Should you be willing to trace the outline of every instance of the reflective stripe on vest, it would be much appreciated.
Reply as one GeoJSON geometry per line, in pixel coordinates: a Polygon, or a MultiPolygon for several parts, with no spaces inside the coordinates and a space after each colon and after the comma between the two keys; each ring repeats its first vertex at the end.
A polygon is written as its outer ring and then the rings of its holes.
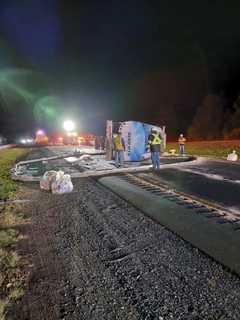
{"type": "Polygon", "coordinates": [[[152,142],[150,143],[154,145],[161,144],[161,139],[158,134],[152,134],[153,136],[154,137],[152,142]]]}

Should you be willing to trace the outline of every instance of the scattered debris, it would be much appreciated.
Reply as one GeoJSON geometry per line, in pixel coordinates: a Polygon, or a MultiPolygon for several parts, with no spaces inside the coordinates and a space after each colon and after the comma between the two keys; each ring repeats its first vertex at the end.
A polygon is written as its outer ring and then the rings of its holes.
{"type": "Polygon", "coordinates": [[[56,178],[54,182],[53,182],[51,186],[52,192],[54,194],[59,194],[68,193],[72,192],[73,188],[73,185],[71,180],[71,176],[67,174],[65,174],[61,171],[59,171],[56,176],[56,178]]]}
{"type": "Polygon", "coordinates": [[[232,153],[228,154],[227,159],[229,161],[237,161],[238,160],[238,156],[235,150],[233,150],[232,153]]]}
{"type": "Polygon", "coordinates": [[[41,180],[40,181],[40,188],[43,190],[51,190],[53,194],[60,194],[72,192],[73,188],[73,186],[70,175],[66,174],[62,171],[61,170],[57,172],[58,171],[51,170],[53,171],[49,171],[45,172],[41,180]]]}
{"type": "Polygon", "coordinates": [[[176,150],[174,149],[170,149],[169,152],[171,155],[175,155],[176,154],[176,150]]]}
{"type": "Polygon", "coordinates": [[[51,186],[54,181],[55,179],[56,181],[57,171],[52,170],[50,171],[45,172],[43,176],[40,181],[40,188],[43,190],[51,190],[51,186]]]}

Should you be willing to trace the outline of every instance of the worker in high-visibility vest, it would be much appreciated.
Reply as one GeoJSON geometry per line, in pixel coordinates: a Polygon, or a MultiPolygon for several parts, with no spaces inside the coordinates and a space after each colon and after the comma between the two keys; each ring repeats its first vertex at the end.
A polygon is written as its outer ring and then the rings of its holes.
{"type": "Polygon", "coordinates": [[[115,136],[113,140],[114,144],[115,158],[115,163],[116,167],[119,167],[123,165],[124,161],[124,160],[125,142],[122,136],[121,132],[118,132],[116,136],[115,136]]]}
{"type": "Polygon", "coordinates": [[[185,151],[185,147],[186,139],[183,135],[184,134],[180,134],[178,141],[179,145],[179,151],[181,155],[183,155],[185,151]]]}
{"type": "Polygon", "coordinates": [[[161,146],[162,140],[157,128],[153,127],[151,130],[151,133],[148,138],[148,148],[150,148],[152,164],[153,165],[153,169],[156,170],[160,169],[160,156],[161,146]]]}

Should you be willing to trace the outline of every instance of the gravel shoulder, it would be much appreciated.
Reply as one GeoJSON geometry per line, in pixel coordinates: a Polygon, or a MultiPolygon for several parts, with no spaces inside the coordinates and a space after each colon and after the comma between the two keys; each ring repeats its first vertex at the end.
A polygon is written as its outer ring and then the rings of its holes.
{"type": "Polygon", "coordinates": [[[23,210],[32,221],[22,229],[23,236],[18,249],[20,253],[29,257],[31,264],[28,268],[28,279],[25,294],[9,314],[14,319],[22,320],[81,319],[147,319],[232,319],[239,319],[240,307],[240,280],[234,275],[165,228],[151,220],[129,204],[91,179],[74,180],[74,192],[59,196],[40,191],[37,184],[28,184],[24,197],[32,200],[31,204],[25,204],[23,210]]]}

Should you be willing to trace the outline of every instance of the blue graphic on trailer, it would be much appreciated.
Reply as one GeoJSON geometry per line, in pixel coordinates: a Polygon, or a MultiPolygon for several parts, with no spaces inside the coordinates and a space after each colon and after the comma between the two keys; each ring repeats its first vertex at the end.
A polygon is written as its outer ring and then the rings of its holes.
{"type": "Polygon", "coordinates": [[[147,124],[141,122],[133,121],[128,121],[124,122],[113,122],[113,132],[116,133],[120,130],[124,139],[126,148],[125,153],[125,160],[130,161],[140,161],[150,157],[150,154],[146,152],[148,137],[151,131],[153,125],[147,124]]]}

